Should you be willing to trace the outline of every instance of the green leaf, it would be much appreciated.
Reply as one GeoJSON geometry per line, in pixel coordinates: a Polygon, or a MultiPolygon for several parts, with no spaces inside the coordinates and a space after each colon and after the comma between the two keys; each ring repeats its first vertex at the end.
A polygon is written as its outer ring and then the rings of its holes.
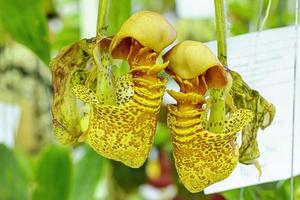
{"type": "Polygon", "coordinates": [[[48,33],[46,19],[43,13],[42,9],[41,0],[0,0],[0,6],[1,10],[0,15],[0,24],[4,27],[5,31],[9,33],[13,39],[22,44],[26,46],[39,56],[47,65],[50,59],[50,51],[48,37],[48,33]]]}
{"type": "Polygon", "coordinates": [[[89,147],[85,147],[85,153],[82,159],[75,165],[74,174],[74,180],[73,187],[71,191],[71,199],[74,200],[89,200],[93,199],[96,187],[103,174],[103,170],[105,163],[106,160],[89,147]]]}
{"type": "Polygon", "coordinates": [[[156,129],[156,132],[154,140],[154,144],[157,146],[162,146],[167,143],[171,142],[170,133],[166,123],[162,123],[161,121],[158,121],[156,129]]]}
{"type": "MultiPolygon", "coordinates": [[[[273,182],[262,184],[246,187],[242,189],[243,191],[241,192],[241,189],[237,189],[224,192],[221,194],[227,199],[239,199],[241,195],[243,200],[251,200],[255,199],[264,200],[274,199],[279,200],[285,200],[290,198],[290,181],[289,179],[281,181],[273,182]]],[[[295,198],[297,200],[299,200],[299,195],[297,198],[297,191],[300,187],[299,186],[300,180],[300,176],[296,177],[295,178],[294,192],[295,198]]]]}
{"type": "Polygon", "coordinates": [[[34,179],[34,170],[33,170],[35,165],[34,160],[34,156],[31,155],[26,152],[25,152],[21,149],[17,149],[19,150],[14,150],[14,155],[17,161],[18,165],[23,172],[26,177],[26,180],[27,178],[29,182],[32,182],[34,179]]]}
{"type": "Polygon", "coordinates": [[[118,186],[124,190],[125,191],[129,193],[133,191],[139,187],[140,185],[145,183],[147,179],[145,172],[145,164],[139,168],[136,169],[128,167],[121,163],[111,160],[113,177],[118,186]]]}
{"type": "Polygon", "coordinates": [[[35,176],[36,180],[35,181],[37,186],[33,194],[33,200],[65,200],[69,199],[69,195],[71,178],[72,162],[71,164],[70,152],[65,148],[57,146],[52,146],[45,150],[41,155],[40,159],[38,160],[36,172],[35,176]]]}
{"type": "Polygon", "coordinates": [[[131,14],[131,0],[111,0],[110,3],[110,5],[108,17],[108,26],[107,35],[114,35],[120,28],[123,23],[131,14]]]}
{"type": "Polygon", "coordinates": [[[26,175],[19,165],[17,161],[15,156],[12,151],[2,144],[0,144],[0,199],[3,200],[27,200],[28,198],[28,190],[27,192],[28,185],[28,181],[26,177],[26,175]]]}

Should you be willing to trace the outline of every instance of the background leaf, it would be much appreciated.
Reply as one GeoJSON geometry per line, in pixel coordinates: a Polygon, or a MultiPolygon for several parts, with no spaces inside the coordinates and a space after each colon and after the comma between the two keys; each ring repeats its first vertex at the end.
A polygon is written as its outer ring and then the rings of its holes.
{"type": "MultiPolygon", "coordinates": [[[[290,179],[289,179],[281,181],[273,182],[257,185],[246,187],[241,189],[237,189],[224,192],[222,194],[225,198],[230,200],[233,199],[238,199],[241,197],[245,200],[251,200],[255,199],[264,200],[274,199],[279,200],[285,200],[290,198],[290,179]]],[[[294,199],[296,200],[300,200],[299,192],[298,194],[297,192],[297,188],[299,188],[300,180],[300,176],[296,176],[298,177],[295,177],[295,182],[294,199]]]]}
{"type": "Polygon", "coordinates": [[[70,184],[71,180],[71,175],[72,165],[69,151],[65,148],[57,146],[53,146],[48,148],[42,153],[40,158],[37,164],[36,179],[36,183],[37,187],[33,194],[33,200],[65,200],[69,199],[70,184]]]}
{"type": "Polygon", "coordinates": [[[134,190],[139,186],[147,181],[147,178],[145,172],[145,164],[139,168],[131,168],[119,162],[118,162],[111,160],[111,164],[113,173],[113,178],[119,187],[121,187],[124,191],[129,192],[133,191],[134,190]]]}
{"type": "Polygon", "coordinates": [[[0,15],[0,25],[2,25],[5,31],[9,33],[13,39],[31,49],[35,53],[36,53],[47,65],[50,59],[50,50],[48,38],[48,32],[46,20],[45,16],[44,16],[42,7],[41,0],[0,0],[0,6],[1,10],[0,15]]]}
{"type": "Polygon", "coordinates": [[[72,190],[71,195],[71,199],[74,200],[92,200],[93,198],[96,187],[99,181],[103,175],[103,170],[105,163],[106,160],[89,147],[85,146],[85,153],[82,159],[75,165],[74,174],[74,181],[72,190]]]}
{"type": "Polygon", "coordinates": [[[110,5],[108,17],[108,27],[107,34],[108,36],[113,35],[118,31],[122,24],[131,14],[131,0],[111,0],[110,3],[110,5]]]}
{"type": "Polygon", "coordinates": [[[28,190],[27,192],[28,184],[28,180],[26,177],[26,175],[19,165],[14,154],[12,150],[8,149],[7,147],[2,144],[0,144],[0,199],[3,200],[27,200],[28,198],[28,190]]]}

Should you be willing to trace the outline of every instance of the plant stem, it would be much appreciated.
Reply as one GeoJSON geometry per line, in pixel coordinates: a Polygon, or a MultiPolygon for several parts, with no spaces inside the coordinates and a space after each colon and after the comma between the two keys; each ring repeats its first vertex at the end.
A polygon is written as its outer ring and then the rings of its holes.
{"type": "Polygon", "coordinates": [[[108,0],[99,0],[98,6],[98,10],[97,25],[97,36],[102,36],[106,34],[107,18],[108,11],[109,5],[109,4],[108,0]]]}
{"type": "Polygon", "coordinates": [[[227,44],[226,39],[227,34],[226,30],[227,30],[225,14],[225,9],[224,0],[214,0],[215,9],[216,27],[217,37],[218,53],[218,57],[223,66],[227,67],[227,44]]]}
{"type": "MultiPolygon", "coordinates": [[[[115,101],[116,99],[114,89],[114,85],[112,80],[111,65],[111,61],[107,49],[103,49],[99,46],[97,46],[93,51],[93,55],[97,70],[96,73],[97,73],[97,77],[96,94],[100,103],[107,105],[115,105],[115,101]]],[[[106,36],[107,17],[108,13],[109,4],[109,0],[99,0],[98,10],[97,27],[97,36],[100,40],[104,37],[106,36]]]]}
{"type": "MultiPolygon", "coordinates": [[[[213,132],[217,133],[222,131],[224,127],[226,116],[226,109],[225,100],[224,89],[210,89],[210,105],[209,126],[209,130],[213,132]]],[[[215,8],[216,25],[217,37],[218,53],[218,57],[223,66],[226,67],[227,65],[227,53],[226,34],[226,30],[225,9],[224,0],[214,0],[215,8]]]]}
{"type": "Polygon", "coordinates": [[[115,105],[116,103],[115,87],[112,80],[113,75],[111,71],[111,61],[109,57],[109,52],[108,54],[107,50],[103,50],[99,47],[96,47],[93,51],[94,60],[97,68],[97,79],[96,94],[98,98],[99,102],[100,102],[106,105],[115,105]]]}
{"type": "Polygon", "coordinates": [[[210,106],[209,125],[209,131],[211,131],[217,133],[223,131],[225,125],[226,115],[226,108],[224,94],[224,90],[222,89],[212,89],[209,91],[210,95],[210,100],[211,104],[210,106]]]}

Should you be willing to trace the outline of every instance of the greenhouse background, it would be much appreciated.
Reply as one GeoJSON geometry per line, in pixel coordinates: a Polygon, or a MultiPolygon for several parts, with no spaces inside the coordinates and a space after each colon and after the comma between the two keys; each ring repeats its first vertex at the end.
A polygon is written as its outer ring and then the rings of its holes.
{"type": "MultiPolygon", "coordinates": [[[[42,200],[140,200],[144,199],[155,200],[192,200],[196,199],[227,200],[243,199],[248,200],[291,199],[300,200],[300,157],[298,144],[300,140],[299,129],[299,77],[299,58],[298,41],[299,34],[295,28],[296,0],[226,0],[229,69],[233,68],[244,76],[248,83],[269,100],[274,101],[277,110],[274,124],[258,133],[258,143],[277,156],[275,161],[261,153],[260,161],[262,165],[261,178],[254,165],[241,165],[239,171],[247,168],[243,177],[236,172],[225,182],[198,193],[190,193],[182,184],[177,175],[172,154],[171,138],[166,119],[167,112],[166,104],[175,102],[166,94],[159,117],[153,146],[146,162],[141,168],[133,169],[122,164],[102,157],[86,144],[80,143],[73,146],[65,146],[58,143],[53,134],[51,106],[53,93],[49,63],[58,53],[60,49],[81,39],[96,36],[98,8],[98,0],[0,0],[0,200],[25,200],[29,199],[42,200]],[[281,153],[277,153],[273,146],[268,144],[279,144],[281,153]],[[248,69],[239,66],[246,61],[248,69]],[[277,56],[283,56],[282,60],[276,61],[277,56]],[[273,170],[264,172],[264,168],[273,170]],[[273,131],[282,133],[276,135],[273,131]],[[260,77],[260,73],[267,73],[260,77]],[[249,176],[249,180],[242,179],[249,176]],[[273,71],[278,71],[274,76],[273,71]],[[278,88],[274,83],[278,83],[278,88]]],[[[138,11],[145,10],[154,11],[164,16],[175,28],[177,32],[176,43],[186,40],[204,41],[216,53],[217,29],[216,31],[214,0],[109,0],[107,36],[115,35],[125,20],[138,11]]],[[[117,75],[124,74],[128,69],[125,62],[113,72],[117,75]]],[[[170,81],[167,87],[176,88],[175,82],[170,81]]]]}

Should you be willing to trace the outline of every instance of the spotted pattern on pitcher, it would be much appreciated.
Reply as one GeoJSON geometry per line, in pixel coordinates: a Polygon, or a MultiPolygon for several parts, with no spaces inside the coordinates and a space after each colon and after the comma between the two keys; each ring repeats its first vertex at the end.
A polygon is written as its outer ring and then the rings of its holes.
{"type": "Polygon", "coordinates": [[[116,82],[115,86],[116,90],[116,101],[117,105],[121,105],[126,103],[127,102],[131,99],[134,93],[133,87],[134,85],[132,79],[132,75],[130,74],[126,74],[117,79],[116,82]]]}
{"type": "MultiPolygon", "coordinates": [[[[134,168],[138,168],[145,162],[153,142],[157,119],[157,115],[160,109],[165,86],[167,80],[163,78],[156,78],[155,81],[137,77],[132,77],[133,95],[128,98],[123,98],[117,106],[103,105],[99,104],[93,91],[81,85],[75,86],[73,89],[74,94],[85,102],[90,104],[93,108],[92,114],[86,140],[96,152],[105,157],[121,162],[130,167],[134,168]]],[[[151,65],[148,70],[152,69],[151,65]]],[[[122,86],[126,86],[125,82],[122,86]]]]}
{"type": "Polygon", "coordinates": [[[222,132],[218,133],[209,132],[207,129],[208,128],[206,111],[199,109],[184,111],[179,111],[175,105],[169,105],[168,124],[171,130],[173,147],[173,153],[175,160],[175,165],[180,178],[187,189],[191,192],[200,192],[206,187],[227,177],[231,174],[233,170],[236,166],[239,158],[238,149],[236,142],[236,133],[249,123],[252,118],[252,113],[250,110],[240,109],[227,116],[224,128],[222,132]]]}
{"type": "Polygon", "coordinates": [[[72,144],[76,143],[79,137],[83,134],[80,127],[80,112],[77,106],[77,101],[75,97],[72,92],[72,88],[74,85],[81,84],[85,81],[87,74],[86,69],[85,71],[86,64],[91,57],[91,52],[96,44],[95,38],[90,39],[84,39],[74,44],[67,47],[63,48],[57,56],[51,61],[50,66],[52,73],[53,99],[52,109],[53,121],[53,131],[58,141],[63,144],[72,144]]]}

